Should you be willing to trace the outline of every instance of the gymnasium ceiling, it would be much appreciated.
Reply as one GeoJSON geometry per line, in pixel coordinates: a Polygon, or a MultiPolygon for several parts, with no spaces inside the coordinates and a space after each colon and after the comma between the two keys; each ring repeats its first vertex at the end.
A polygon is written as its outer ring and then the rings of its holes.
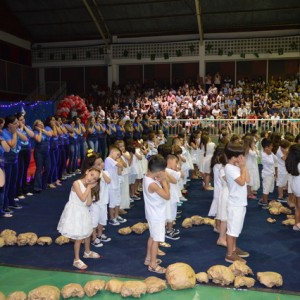
{"type": "Polygon", "coordinates": [[[232,33],[234,37],[239,37],[240,32],[254,32],[276,30],[289,30],[293,32],[300,30],[300,0],[2,0],[0,7],[3,15],[9,16],[11,24],[18,24],[23,36],[33,43],[103,39],[110,41],[114,35],[120,38],[131,38],[153,36],[198,35],[201,40],[214,33],[232,33]]]}

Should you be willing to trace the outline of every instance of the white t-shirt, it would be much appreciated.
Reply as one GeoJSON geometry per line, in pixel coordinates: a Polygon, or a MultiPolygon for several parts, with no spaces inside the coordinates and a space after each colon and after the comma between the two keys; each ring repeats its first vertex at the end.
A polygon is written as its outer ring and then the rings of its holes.
{"type": "Polygon", "coordinates": [[[166,168],[166,171],[167,173],[175,178],[177,182],[176,184],[170,182],[170,200],[172,203],[179,202],[179,192],[178,194],[179,181],[181,177],[181,172],[173,170],[173,169],[166,168]]]}
{"type": "Polygon", "coordinates": [[[117,161],[116,161],[109,157],[108,156],[105,160],[105,170],[108,172],[111,179],[110,186],[110,188],[114,189],[118,189],[120,188],[119,177],[118,172],[117,161]]]}
{"type": "Polygon", "coordinates": [[[110,184],[106,183],[103,176],[103,173],[110,178],[110,176],[108,172],[103,170],[101,173],[100,178],[100,201],[97,202],[100,202],[100,205],[107,205],[109,201],[109,192],[108,192],[110,184]]]}
{"type": "Polygon", "coordinates": [[[225,174],[228,187],[229,191],[228,205],[235,206],[247,206],[247,186],[246,182],[243,186],[240,185],[235,181],[241,174],[240,168],[231,164],[226,164],[225,169],[225,174]]]}
{"type": "Polygon", "coordinates": [[[285,164],[285,160],[282,159],[282,158],[284,155],[281,149],[281,147],[279,147],[276,153],[276,155],[278,163],[278,173],[281,174],[287,174],[287,172],[285,164]]]}
{"type": "Polygon", "coordinates": [[[265,176],[274,176],[275,172],[275,167],[277,164],[277,160],[276,156],[272,153],[269,155],[263,151],[262,154],[262,167],[263,167],[262,171],[262,175],[265,176]]]}
{"type": "Polygon", "coordinates": [[[143,185],[143,193],[145,205],[145,216],[148,222],[164,222],[166,219],[166,201],[168,201],[164,199],[156,193],[150,193],[148,189],[150,184],[154,183],[161,187],[161,183],[147,176],[144,176],[143,185]]]}

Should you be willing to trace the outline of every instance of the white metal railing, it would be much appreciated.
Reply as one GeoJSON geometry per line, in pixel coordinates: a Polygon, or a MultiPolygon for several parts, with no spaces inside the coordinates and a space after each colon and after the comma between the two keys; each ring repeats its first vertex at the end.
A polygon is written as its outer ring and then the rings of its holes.
{"type": "Polygon", "coordinates": [[[265,53],[276,53],[281,51],[283,55],[283,53],[298,51],[300,42],[300,36],[290,36],[286,37],[259,38],[238,39],[210,40],[205,41],[205,53],[207,56],[216,55],[227,55],[240,54],[242,53],[247,54],[251,53],[252,54],[256,53],[260,54],[265,53]]]}
{"type": "MultiPolygon", "coordinates": [[[[282,119],[278,120],[268,119],[255,119],[257,120],[249,119],[179,119],[177,120],[171,119],[165,121],[165,128],[168,128],[168,133],[173,136],[178,134],[184,129],[186,133],[190,134],[192,132],[206,128],[210,135],[218,135],[221,129],[224,128],[231,134],[235,133],[236,134],[242,135],[249,132],[253,129],[257,129],[259,134],[263,131],[279,132],[282,134],[289,132],[295,135],[300,134],[300,119],[282,119]]],[[[149,122],[153,125],[153,129],[159,129],[163,128],[159,125],[159,120],[152,120],[149,122]]]]}
{"type": "MultiPolygon", "coordinates": [[[[248,54],[279,54],[275,57],[288,53],[298,54],[300,45],[300,35],[295,36],[262,38],[232,39],[205,40],[204,44],[205,52],[205,57],[209,59],[212,56],[231,56],[235,54],[241,55],[248,54]]],[[[200,45],[198,40],[187,40],[189,41],[136,43],[112,44],[111,50],[111,59],[138,60],[148,58],[155,61],[155,58],[162,58],[166,59],[174,57],[180,57],[185,58],[194,57],[198,58],[200,45]]],[[[32,63],[39,63],[58,62],[79,61],[100,61],[105,63],[107,51],[105,45],[89,45],[91,46],[49,47],[36,46],[32,51],[32,63]]]]}

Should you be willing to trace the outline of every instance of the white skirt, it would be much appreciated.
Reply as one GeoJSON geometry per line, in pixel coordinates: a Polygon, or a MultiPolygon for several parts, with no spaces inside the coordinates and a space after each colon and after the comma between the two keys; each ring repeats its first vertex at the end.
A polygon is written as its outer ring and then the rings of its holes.
{"type": "Polygon", "coordinates": [[[91,215],[87,206],[83,206],[74,204],[75,203],[68,202],[65,207],[61,216],[57,229],[62,235],[75,240],[79,240],[84,239],[88,237],[92,234],[93,228],[91,215]]]}

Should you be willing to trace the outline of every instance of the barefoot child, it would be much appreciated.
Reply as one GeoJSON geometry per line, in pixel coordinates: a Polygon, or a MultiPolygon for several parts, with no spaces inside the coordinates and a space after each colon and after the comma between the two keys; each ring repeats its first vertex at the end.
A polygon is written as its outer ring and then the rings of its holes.
{"type": "Polygon", "coordinates": [[[83,257],[86,258],[100,258],[99,254],[90,250],[90,237],[93,231],[92,221],[88,206],[92,205],[92,200],[91,189],[95,187],[99,184],[99,179],[100,171],[95,168],[89,168],[81,179],[75,181],[73,184],[68,201],[61,216],[57,229],[62,235],[75,240],[74,245],[74,254],[75,254],[73,266],[79,269],[83,270],[87,268],[87,266],[84,262],[80,260],[80,248],[82,241],[84,241],[85,249],[83,257]]]}
{"type": "Polygon", "coordinates": [[[150,158],[148,165],[148,171],[143,180],[143,193],[145,204],[145,215],[149,226],[150,236],[147,243],[147,252],[144,264],[148,266],[149,271],[161,274],[165,273],[166,269],[160,266],[161,261],[157,259],[158,249],[158,244],[165,241],[165,232],[166,210],[166,200],[170,200],[170,187],[165,171],[167,164],[166,160],[161,155],[155,155],[150,158]]]}

